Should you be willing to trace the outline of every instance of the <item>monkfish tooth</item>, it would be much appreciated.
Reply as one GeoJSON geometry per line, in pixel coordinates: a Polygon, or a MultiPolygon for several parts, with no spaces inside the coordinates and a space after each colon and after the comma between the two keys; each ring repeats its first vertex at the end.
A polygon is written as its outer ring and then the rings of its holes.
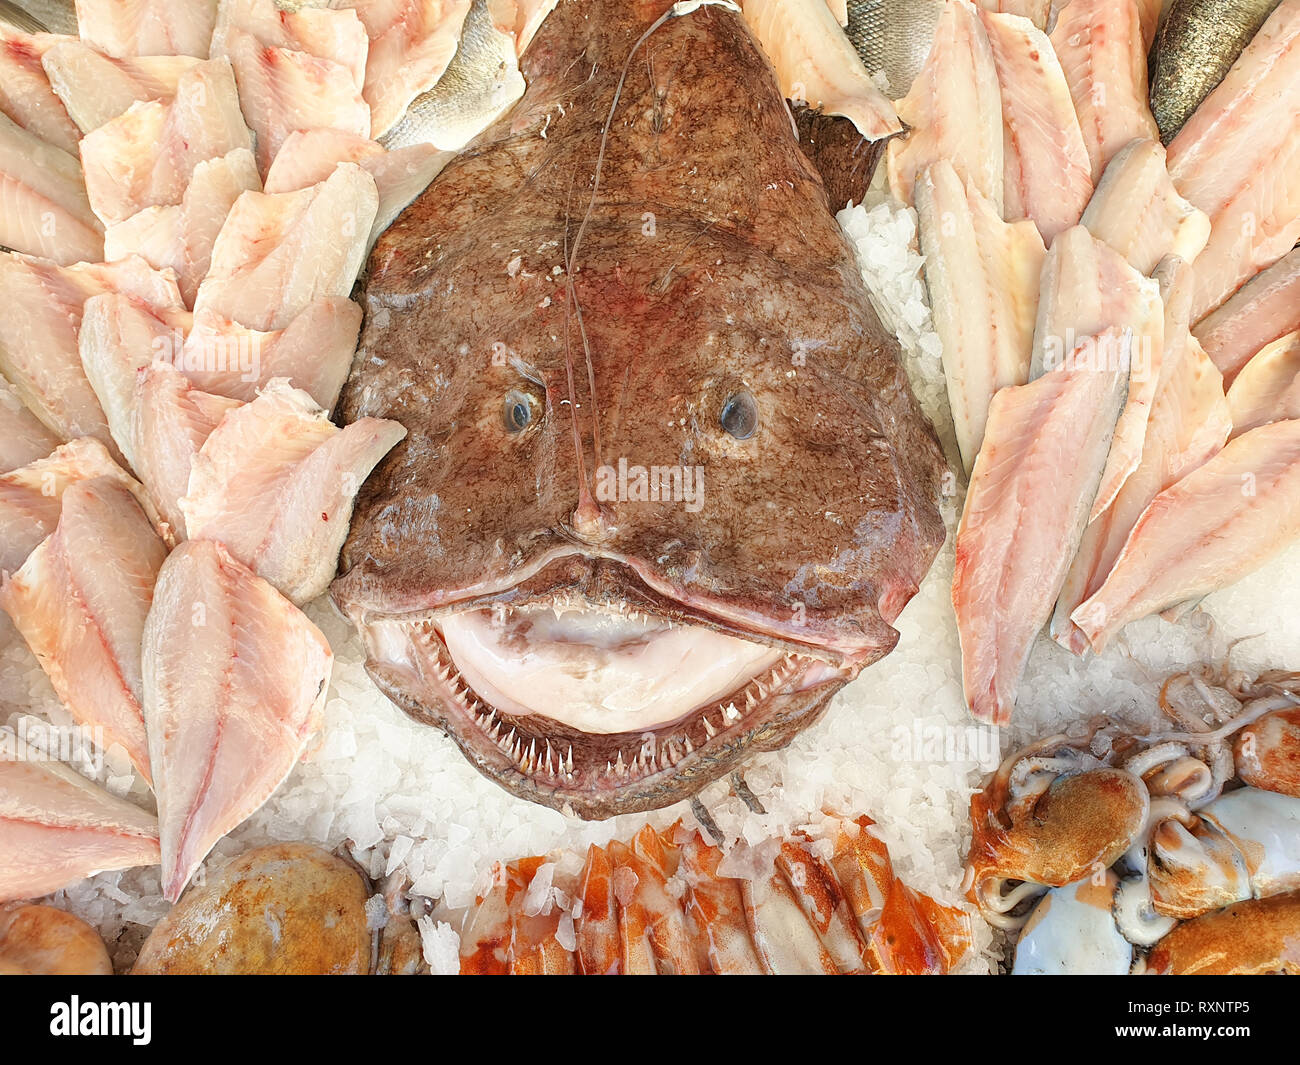
{"type": "Polygon", "coordinates": [[[0,602],[41,663],[62,703],[81,725],[103,730],[104,745],[121,744],[144,779],[151,779],[143,716],[140,644],[156,578],[167,552],[148,516],[118,477],[106,476],[71,484],[62,495],[60,520],[53,533],[32,552],[17,573],[0,586],[0,602]]]}
{"type": "Polygon", "coordinates": [[[168,55],[113,58],[74,38],[62,38],[45,52],[42,64],[53,90],[82,134],[89,133],[122,114],[137,101],[169,101],[175,96],[181,75],[195,67],[201,60],[191,56],[168,55]]]}
{"type": "Polygon", "coordinates": [[[58,762],[0,759],[0,901],[39,897],[102,871],[153,865],[159,861],[158,822],[152,815],[104,790],[58,762]]]}
{"type": "Polygon", "coordinates": [[[392,421],[364,417],[339,430],[307,394],[278,379],[270,383],[255,400],[228,413],[203,444],[194,461],[187,495],[180,503],[190,537],[220,540],[234,556],[300,604],[324,592],[333,576],[357,491],[375,464],[405,436],[404,428],[392,421]]]}
{"type": "Polygon", "coordinates": [[[1300,532],[1300,421],[1288,420],[1260,426],[1232,440],[1210,460],[1155,497],[1138,520],[1103,586],[1070,615],[1097,651],[1128,622],[1201,597],[1248,574],[1276,555],[1300,532]]]}
{"type": "Polygon", "coordinates": [[[18,125],[53,146],[75,156],[78,151],[80,132],[52,87],[42,64],[45,53],[65,38],[49,34],[27,34],[0,23],[0,111],[18,125]]]}
{"type": "Polygon", "coordinates": [[[1236,377],[1227,394],[1234,436],[1269,422],[1300,417],[1300,330],[1287,335],[1266,346],[1250,359],[1236,377]]]}
{"type": "Polygon", "coordinates": [[[60,444],[60,439],[47,428],[26,408],[7,382],[0,378],[0,474],[4,474],[49,455],[60,444]]]}
{"type": "Polygon", "coordinates": [[[184,55],[207,58],[217,12],[217,0],[187,0],[183,4],[172,0],[134,0],[128,3],[117,0],[76,0],[77,22],[82,40],[110,56],[120,58],[137,56],[184,55]]]}
{"type": "Polygon", "coordinates": [[[292,604],[213,541],[188,541],[169,555],[159,574],[143,638],[144,709],[159,812],[164,897],[174,902],[212,846],[260,807],[293,768],[320,720],[333,658],[324,636],[292,604]]]}
{"type": "Polygon", "coordinates": [[[1230,386],[1237,374],[1258,351],[1279,338],[1300,328],[1300,249],[1292,251],[1248,281],[1221,306],[1196,324],[1193,332],[1230,386]]]}
{"type": "Polygon", "coordinates": [[[76,157],[52,145],[13,122],[6,114],[0,114],[0,243],[8,248],[52,260],[62,266],[84,261],[99,261],[103,255],[103,229],[90,209],[81,165],[76,157]]]}

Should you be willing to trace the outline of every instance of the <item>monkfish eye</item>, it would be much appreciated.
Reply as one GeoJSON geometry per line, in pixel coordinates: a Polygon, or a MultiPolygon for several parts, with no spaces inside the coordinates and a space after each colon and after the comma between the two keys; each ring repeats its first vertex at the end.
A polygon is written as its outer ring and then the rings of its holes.
{"type": "Polygon", "coordinates": [[[534,406],[533,399],[528,393],[517,390],[512,390],[505,396],[503,411],[504,424],[507,432],[514,433],[520,432],[527,428],[533,420],[534,406]]]}
{"type": "Polygon", "coordinates": [[[722,427],[728,434],[739,440],[749,439],[758,429],[758,409],[755,397],[747,390],[743,390],[730,395],[722,407],[719,420],[722,427]]]}

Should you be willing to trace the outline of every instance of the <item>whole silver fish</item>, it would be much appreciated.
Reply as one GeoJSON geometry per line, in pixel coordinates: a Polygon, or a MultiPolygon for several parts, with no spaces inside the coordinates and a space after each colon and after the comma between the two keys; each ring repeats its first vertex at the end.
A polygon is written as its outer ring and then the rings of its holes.
{"type": "Polygon", "coordinates": [[[23,0],[22,4],[9,0],[0,0],[0,20],[28,33],[48,32],[75,35],[77,31],[77,23],[74,5],[70,0],[23,0]]]}
{"type": "Polygon", "coordinates": [[[870,74],[884,76],[886,95],[895,100],[905,95],[929,54],[938,20],[947,0],[847,0],[848,22],[846,32],[870,74]]]}
{"type": "Polygon", "coordinates": [[[1173,0],[1152,50],[1150,104],[1164,143],[1168,144],[1200,104],[1219,83],[1277,5],[1280,0],[1173,0]]]}

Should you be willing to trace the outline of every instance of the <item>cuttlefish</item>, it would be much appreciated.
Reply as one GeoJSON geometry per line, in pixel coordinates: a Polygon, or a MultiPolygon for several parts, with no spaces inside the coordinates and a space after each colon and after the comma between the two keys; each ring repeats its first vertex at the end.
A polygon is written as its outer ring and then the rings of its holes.
{"type": "Polygon", "coordinates": [[[896,342],[876,317],[818,171],[803,150],[773,69],[734,4],[560,0],[520,63],[528,87],[520,102],[461,153],[376,243],[364,278],[365,327],[339,410],[344,422],[372,416],[399,421],[409,432],[362,487],[332,596],[360,629],[374,682],[411,716],[444,729],[479,770],[515,794],[590,819],[662,806],[692,794],[755,751],[779,748],[820,717],[835,693],[899,640],[893,624],[926,573],[945,535],[937,504],[946,463],[908,385],[896,342]]]}

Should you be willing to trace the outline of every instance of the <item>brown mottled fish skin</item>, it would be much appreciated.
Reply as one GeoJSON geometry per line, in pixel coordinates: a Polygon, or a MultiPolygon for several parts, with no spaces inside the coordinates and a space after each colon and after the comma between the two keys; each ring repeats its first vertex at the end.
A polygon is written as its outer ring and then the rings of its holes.
{"type": "Polygon", "coordinates": [[[1150,105],[1164,144],[1168,145],[1199,105],[1219,83],[1277,5],[1280,0],[1173,0],[1151,53],[1150,66],[1150,105]]]}
{"type": "Polygon", "coordinates": [[[367,637],[371,677],[412,715],[445,728],[479,769],[518,795],[592,818],[661,806],[688,796],[756,750],[778,748],[818,717],[833,693],[898,640],[891,624],[916,589],[945,536],[936,501],[946,465],[907,384],[895,343],[872,312],[852,252],[831,213],[823,183],[799,147],[774,74],[737,13],[714,4],[668,20],[628,55],[668,3],[562,0],[522,61],[529,89],[515,109],[469,146],[378,241],[365,284],[367,323],[340,409],[345,422],[370,415],[397,419],[409,433],[362,487],[333,596],[367,637]],[[380,633],[387,618],[433,656],[445,652],[432,621],[440,610],[549,600],[564,593],[706,626],[824,660],[839,672],[800,691],[781,686],[714,738],[690,717],[669,726],[693,745],[670,765],[614,781],[604,769],[617,750],[634,754],[647,733],[589,736],[536,716],[502,717],[523,741],[572,743],[573,770],[563,779],[523,771],[446,692],[383,659],[380,633]],[[703,504],[595,501],[595,469],[630,464],[703,467],[703,504]],[[733,439],[719,425],[723,404],[744,387],[756,398],[760,427],[748,440],[733,439]],[[527,394],[536,416],[523,432],[506,432],[503,404],[512,391],[527,394]],[[602,134],[624,68],[589,219],[602,134]]]}

